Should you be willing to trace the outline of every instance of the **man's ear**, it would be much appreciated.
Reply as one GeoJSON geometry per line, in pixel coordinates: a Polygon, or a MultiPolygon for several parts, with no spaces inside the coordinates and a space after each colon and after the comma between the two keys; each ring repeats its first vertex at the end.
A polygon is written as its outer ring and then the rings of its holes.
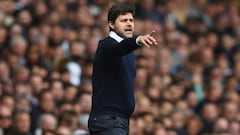
{"type": "Polygon", "coordinates": [[[108,23],[110,28],[113,29],[114,29],[114,25],[113,22],[109,21],[109,23],[108,23]]]}

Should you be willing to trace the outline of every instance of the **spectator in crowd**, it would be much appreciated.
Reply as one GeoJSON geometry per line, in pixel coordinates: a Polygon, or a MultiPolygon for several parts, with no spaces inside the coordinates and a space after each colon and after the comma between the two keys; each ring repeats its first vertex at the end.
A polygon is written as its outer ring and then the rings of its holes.
{"type": "Polygon", "coordinates": [[[13,120],[13,125],[12,134],[15,135],[13,134],[24,135],[31,135],[30,127],[31,119],[30,114],[26,111],[22,110],[18,110],[14,113],[13,120]]]}
{"type": "Polygon", "coordinates": [[[38,120],[37,127],[34,129],[32,129],[33,133],[33,134],[38,135],[42,135],[44,131],[51,130],[55,130],[57,126],[58,122],[56,117],[54,115],[47,113],[43,113],[45,114],[42,114],[38,120]]]}
{"type": "Polygon", "coordinates": [[[11,128],[13,124],[12,119],[11,119],[13,115],[13,113],[9,107],[5,105],[1,104],[0,105],[0,127],[3,133],[5,134],[10,132],[11,130],[11,128]]]}

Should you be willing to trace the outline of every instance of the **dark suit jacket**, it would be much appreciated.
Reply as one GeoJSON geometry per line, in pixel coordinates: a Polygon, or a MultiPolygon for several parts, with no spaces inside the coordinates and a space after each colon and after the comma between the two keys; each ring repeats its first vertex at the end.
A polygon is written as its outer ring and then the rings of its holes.
{"type": "Polygon", "coordinates": [[[111,37],[107,37],[99,42],[98,48],[96,52],[95,57],[93,68],[93,98],[92,109],[91,114],[98,115],[113,115],[125,118],[129,118],[134,110],[135,103],[134,98],[134,81],[136,74],[135,60],[133,52],[135,50],[140,46],[136,44],[136,38],[127,38],[119,42],[111,37]]]}

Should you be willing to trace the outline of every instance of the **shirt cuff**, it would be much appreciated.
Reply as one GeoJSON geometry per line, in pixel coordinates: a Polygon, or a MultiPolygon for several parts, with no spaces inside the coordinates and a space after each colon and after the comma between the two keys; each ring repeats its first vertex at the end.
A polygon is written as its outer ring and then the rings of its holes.
{"type": "Polygon", "coordinates": [[[139,43],[139,42],[141,35],[137,37],[136,40],[136,44],[139,46],[143,46],[143,45],[139,43]]]}

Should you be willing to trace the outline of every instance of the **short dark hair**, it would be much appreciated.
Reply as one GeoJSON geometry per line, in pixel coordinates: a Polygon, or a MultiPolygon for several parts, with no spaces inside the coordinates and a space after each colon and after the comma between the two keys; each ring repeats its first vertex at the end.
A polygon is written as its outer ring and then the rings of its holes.
{"type": "Polygon", "coordinates": [[[108,15],[108,22],[110,22],[114,23],[118,16],[120,15],[124,15],[128,13],[132,13],[134,16],[135,12],[135,8],[132,6],[125,4],[117,4],[113,5],[109,10],[108,15]]]}

